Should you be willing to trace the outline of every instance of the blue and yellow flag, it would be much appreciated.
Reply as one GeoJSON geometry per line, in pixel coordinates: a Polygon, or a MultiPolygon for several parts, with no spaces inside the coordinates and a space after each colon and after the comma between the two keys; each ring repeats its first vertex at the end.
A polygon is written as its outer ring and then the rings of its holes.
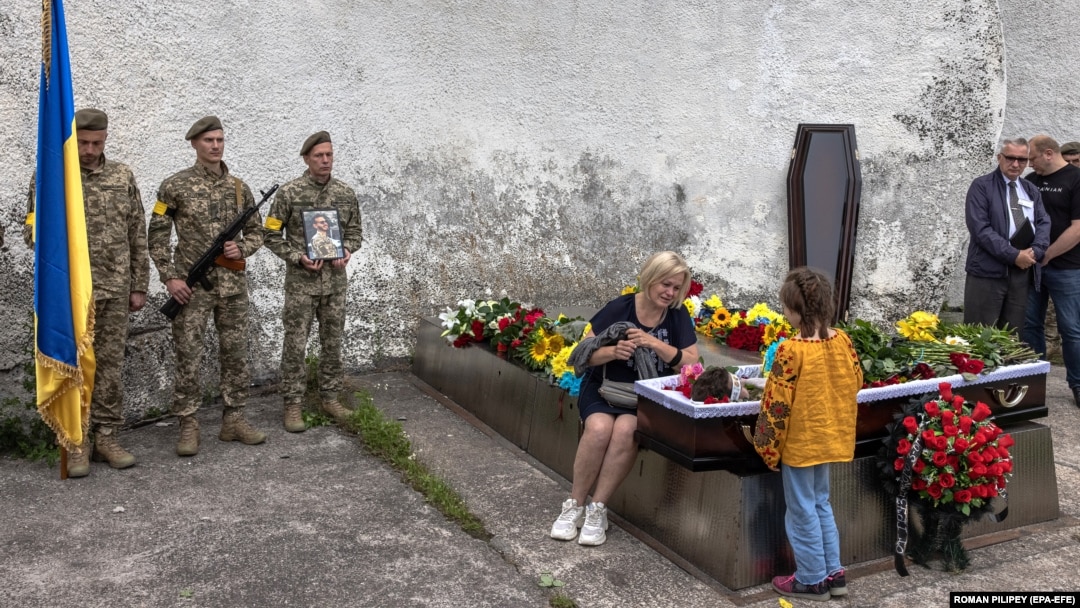
{"type": "Polygon", "coordinates": [[[94,318],[91,278],[78,154],[74,123],[74,107],[64,14],[61,0],[42,0],[42,60],[40,84],[35,205],[35,264],[34,287],[36,380],[38,410],[45,422],[56,432],[58,443],[69,450],[77,449],[82,443],[88,426],[90,397],[93,389],[95,362],[92,346],[94,318]]]}

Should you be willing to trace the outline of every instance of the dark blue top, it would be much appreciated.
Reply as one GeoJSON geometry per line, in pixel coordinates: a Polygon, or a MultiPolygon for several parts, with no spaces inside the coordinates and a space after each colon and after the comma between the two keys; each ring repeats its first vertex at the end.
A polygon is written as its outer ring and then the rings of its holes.
{"type": "MultiPolygon", "coordinates": [[[[613,324],[620,321],[628,321],[667,344],[683,349],[696,344],[697,339],[693,322],[686,308],[668,309],[666,315],[658,327],[645,326],[636,317],[634,304],[635,294],[627,294],[611,301],[591,318],[592,332],[597,335],[613,324]]],[[[638,376],[633,366],[633,358],[626,361],[615,360],[605,364],[607,378],[614,381],[631,382],[638,380],[638,376]]],[[[667,367],[656,354],[651,353],[660,376],[670,375],[678,372],[667,367]]],[[[593,369],[598,384],[603,375],[603,368],[597,367],[593,369]]],[[[693,361],[684,361],[679,364],[680,369],[683,363],[693,363],[693,361]]]]}

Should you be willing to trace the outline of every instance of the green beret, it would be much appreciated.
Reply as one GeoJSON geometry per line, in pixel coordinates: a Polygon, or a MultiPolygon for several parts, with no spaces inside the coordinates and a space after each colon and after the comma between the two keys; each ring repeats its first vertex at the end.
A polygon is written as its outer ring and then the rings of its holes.
{"type": "Polygon", "coordinates": [[[76,112],[74,117],[77,130],[90,131],[97,131],[106,130],[108,126],[108,119],[106,114],[102,111],[97,109],[88,108],[82,109],[76,112]]]}
{"type": "Polygon", "coordinates": [[[1073,141],[1075,142],[1069,142],[1062,145],[1060,150],[1061,154],[1075,155],[1080,154],[1080,142],[1073,141]]]}
{"type": "Polygon", "coordinates": [[[304,142],[301,148],[300,155],[303,156],[307,155],[313,147],[322,143],[332,143],[331,138],[329,133],[325,131],[320,131],[308,137],[304,142]]]}
{"type": "Polygon", "coordinates": [[[194,123],[185,135],[185,139],[189,141],[205,132],[216,130],[223,130],[220,120],[215,116],[205,116],[194,123]]]}

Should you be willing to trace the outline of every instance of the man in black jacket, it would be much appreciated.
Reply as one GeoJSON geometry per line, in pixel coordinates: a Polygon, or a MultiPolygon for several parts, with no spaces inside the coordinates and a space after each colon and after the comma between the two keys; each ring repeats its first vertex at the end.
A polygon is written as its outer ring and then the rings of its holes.
{"type": "Polygon", "coordinates": [[[965,271],[964,322],[1011,328],[1018,332],[1024,327],[1030,285],[1038,287],[1041,269],[1039,265],[1049,245],[1050,220],[1043,207],[1041,194],[1034,185],[1019,178],[1027,165],[1029,148],[1026,139],[1004,140],[997,156],[998,169],[974,179],[967,193],[965,216],[970,235],[965,271]]]}

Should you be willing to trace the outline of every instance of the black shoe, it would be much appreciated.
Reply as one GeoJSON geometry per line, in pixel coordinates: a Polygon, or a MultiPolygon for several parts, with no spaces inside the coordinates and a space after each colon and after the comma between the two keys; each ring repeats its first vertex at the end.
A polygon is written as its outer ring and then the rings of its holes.
{"type": "Polygon", "coordinates": [[[847,595],[848,591],[847,589],[845,571],[842,569],[835,573],[827,577],[826,581],[828,584],[829,591],[831,596],[835,597],[847,595]]]}
{"type": "Polygon", "coordinates": [[[1074,405],[1080,408],[1080,386],[1075,386],[1071,388],[1074,400],[1074,405]]]}

